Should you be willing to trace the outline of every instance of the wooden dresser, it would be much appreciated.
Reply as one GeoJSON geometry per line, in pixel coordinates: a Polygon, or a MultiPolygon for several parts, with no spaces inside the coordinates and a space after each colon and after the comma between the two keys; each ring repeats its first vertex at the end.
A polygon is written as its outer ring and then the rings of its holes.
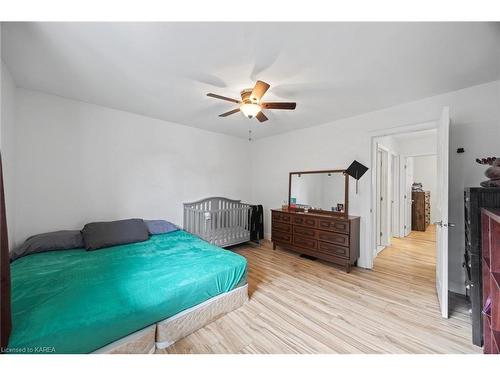
{"type": "Polygon", "coordinates": [[[412,230],[419,231],[425,231],[430,223],[430,191],[425,191],[423,192],[412,192],[412,202],[413,200],[412,209],[412,230]]]}
{"type": "Polygon", "coordinates": [[[346,272],[350,272],[351,266],[355,264],[359,257],[360,229],[360,217],[354,216],[342,217],[316,213],[308,213],[279,209],[273,209],[272,214],[272,234],[273,250],[277,246],[303,254],[345,266],[346,272]]]}

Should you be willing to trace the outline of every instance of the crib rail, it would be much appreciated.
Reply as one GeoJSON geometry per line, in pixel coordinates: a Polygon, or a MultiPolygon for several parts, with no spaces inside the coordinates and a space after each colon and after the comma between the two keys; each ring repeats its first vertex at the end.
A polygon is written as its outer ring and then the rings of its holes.
{"type": "Polygon", "coordinates": [[[250,228],[249,217],[251,206],[238,200],[233,200],[221,197],[212,197],[189,203],[184,203],[184,230],[200,237],[209,242],[218,246],[225,247],[248,241],[250,240],[250,228]]]}

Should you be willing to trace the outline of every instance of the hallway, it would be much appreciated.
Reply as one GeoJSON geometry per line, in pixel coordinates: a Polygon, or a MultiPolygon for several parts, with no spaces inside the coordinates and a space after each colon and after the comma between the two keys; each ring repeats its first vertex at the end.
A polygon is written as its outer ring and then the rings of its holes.
{"type": "Polygon", "coordinates": [[[430,283],[434,283],[435,277],[435,243],[436,233],[434,225],[429,225],[425,232],[413,231],[406,237],[399,238],[393,237],[391,240],[391,245],[382,250],[374,260],[374,269],[378,271],[385,269],[392,269],[397,268],[407,274],[421,277],[430,283]]]}

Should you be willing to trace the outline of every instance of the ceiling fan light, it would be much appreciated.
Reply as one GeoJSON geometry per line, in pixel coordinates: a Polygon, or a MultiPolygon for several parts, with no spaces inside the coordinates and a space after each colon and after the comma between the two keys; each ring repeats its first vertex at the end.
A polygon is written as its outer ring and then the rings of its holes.
{"type": "Polygon", "coordinates": [[[261,110],[261,109],[260,105],[252,103],[245,103],[240,106],[241,113],[242,112],[246,117],[250,118],[255,117],[261,110]]]}

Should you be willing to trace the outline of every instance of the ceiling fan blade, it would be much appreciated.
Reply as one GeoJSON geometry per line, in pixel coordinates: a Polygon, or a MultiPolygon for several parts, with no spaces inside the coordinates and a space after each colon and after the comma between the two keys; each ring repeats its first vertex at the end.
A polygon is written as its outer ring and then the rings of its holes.
{"type": "Polygon", "coordinates": [[[264,115],[262,111],[260,111],[256,116],[256,117],[259,122],[263,122],[268,120],[268,118],[264,115]]]}
{"type": "Polygon", "coordinates": [[[236,109],[229,111],[219,115],[219,117],[226,117],[235,113],[239,112],[240,110],[241,109],[237,108],[236,109]]]}
{"type": "Polygon", "coordinates": [[[261,103],[262,108],[271,109],[293,110],[296,108],[296,103],[292,102],[270,102],[266,103],[261,103]]]}
{"type": "Polygon", "coordinates": [[[230,98],[215,94],[211,93],[208,93],[207,96],[212,97],[218,99],[224,100],[240,104],[240,101],[235,99],[230,98]]]}
{"type": "Polygon", "coordinates": [[[269,89],[270,85],[262,81],[257,81],[254,87],[250,96],[251,101],[260,101],[260,100],[267,91],[269,89]]]}

